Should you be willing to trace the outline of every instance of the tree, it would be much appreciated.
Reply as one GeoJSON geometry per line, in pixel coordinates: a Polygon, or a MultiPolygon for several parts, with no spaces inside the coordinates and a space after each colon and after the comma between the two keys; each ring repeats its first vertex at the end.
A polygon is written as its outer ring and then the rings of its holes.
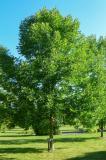
{"type": "Polygon", "coordinates": [[[103,39],[101,39],[97,41],[95,36],[90,36],[88,37],[82,36],[77,44],[76,48],[78,48],[77,52],[75,50],[75,56],[76,52],[77,54],[74,58],[73,68],[72,72],[73,78],[70,78],[71,82],[69,85],[69,89],[67,94],[64,99],[65,105],[66,106],[65,111],[66,115],[65,116],[68,121],[68,123],[76,125],[76,122],[80,122],[84,127],[89,127],[89,128],[93,127],[98,124],[100,124],[101,132],[101,136],[103,136],[103,121],[104,123],[106,108],[105,110],[106,103],[105,99],[106,89],[106,85],[105,81],[106,79],[105,74],[106,76],[105,59],[105,48],[103,45],[103,39]]]}
{"type": "Polygon", "coordinates": [[[14,75],[14,58],[10,55],[8,50],[5,47],[1,46],[0,47],[0,123],[4,123],[3,122],[7,124],[9,123],[11,118],[10,113],[10,107],[7,106],[10,106],[9,99],[13,98],[12,97],[10,83],[13,79],[14,75]]]}
{"type": "MultiPolygon", "coordinates": [[[[89,36],[91,37],[88,37],[89,50],[91,54],[92,55],[93,55],[89,64],[90,64],[89,71],[90,69],[90,74],[89,78],[90,82],[90,87],[91,85],[92,90],[89,97],[91,97],[90,100],[91,105],[90,103],[91,108],[90,110],[92,117],[91,115],[91,120],[93,120],[97,126],[97,124],[99,124],[101,129],[101,138],[103,135],[103,122],[105,117],[106,107],[105,109],[106,103],[105,99],[106,93],[106,76],[105,59],[105,50],[106,50],[105,46],[100,42],[104,39],[100,38],[98,41],[94,36],[89,36]]],[[[93,122],[92,124],[94,124],[93,122]]]]}
{"type": "Polygon", "coordinates": [[[98,112],[97,116],[98,118],[98,122],[101,134],[101,137],[103,137],[104,124],[106,123],[106,114],[105,116],[106,110],[106,99],[105,101],[106,93],[106,39],[102,37],[101,36],[97,42],[98,52],[98,60],[97,58],[98,62],[98,97],[97,95],[98,99],[97,98],[98,106],[98,110],[97,110],[98,112]]]}
{"type": "Polygon", "coordinates": [[[24,90],[29,90],[27,94],[31,92],[35,95],[33,96],[29,96],[33,102],[33,107],[31,107],[35,109],[35,121],[33,127],[36,133],[36,126],[40,126],[41,130],[42,126],[46,127],[49,135],[50,141],[50,150],[54,149],[53,148],[53,132],[55,127],[57,128],[62,118],[62,114],[61,95],[62,97],[61,91],[65,89],[63,84],[67,83],[69,78],[71,74],[72,56],[72,52],[75,48],[75,44],[76,40],[79,35],[79,22],[75,19],[74,21],[71,16],[63,17],[57,9],[48,10],[44,8],[35,15],[27,18],[21,23],[20,28],[20,34],[19,53],[23,55],[26,59],[24,63],[23,63],[25,71],[20,73],[22,77],[20,78],[23,82],[24,86],[24,90]]]}
{"type": "Polygon", "coordinates": [[[21,23],[20,28],[20,33],[18,50],[21,55],[24,56],[24,60],[18,60],[9,54],[9,51],[3,47],[0,47],[0,73],[1,77],[0,81],[1,83],[0,94],[0,98],[1,122],[5,121],[3,115],[5,113],[6,120],[8,120],[9,127],[13,124],[28,129],[31,125],[36,135],[48,134],[49,136],[48,150],[51,151],[53,150],[53,135],[58,132],[59,127],[65,119],[69,123],[74,124],[78,120],[85,126],[97,125],[99,123],[101,126],[101,135],[103,135],[103,124],[105,117],[105,96],[106,94],[105,89],[106,85],[105,80],[105,74],[106,70],[105,65],[105,59],[106,41],[102,38],[97,41],[94,36],[86,37],[79,32],[79,24],[78,20],[74,20],[71,16],[63,17],[57,9],[48,10],[44,8],[38,12],[34,15],[27,18],[21,23]]]}

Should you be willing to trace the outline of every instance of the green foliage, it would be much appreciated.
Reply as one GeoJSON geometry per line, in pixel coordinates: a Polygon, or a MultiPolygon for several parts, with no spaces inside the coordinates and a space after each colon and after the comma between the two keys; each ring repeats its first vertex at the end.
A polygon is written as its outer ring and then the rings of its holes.
{"type": "Polygon", "coordinates": [[[64,85],[61,83],[65,83],[69,78],[71,74],[71,63],[72,55],[69,48],[74,48],[75,41],[79,35],[79,23],[77,20],[73,20],[72,17],[65,17],[61,16],[59,12],[55,9],[51,10],[44,9],[40,11],[35,15],[27,18],[21,23],[20,30],[20,38],[19,49],[20,53],[28,59],[20,66],[22,67],[20,72],[21,80],[26,90],[30,91],[26,93],[28,100],[33,102],[33,106],[35,115],[35,121],[33,126],[35,126],[37,131],[39,125],[39,130],[43,130],[40,128],[46,128],[46,132],[50,134],[50,130],[54,130],[54,128],[58,128],[62,121],[62,116],[63,118],[62,111],[63,105],[61,104],[62,88],[64,91],[64,85]],[[33,96],[30,95],[31,90],[33,92],[33,96]]]}
{"type": "MultiPolygon", "coordinates": [[[[65,113],[66,123],[70,123],[71,124],[76,125],[77,122],[76,119],[85,126],[89,127],[89,128],[93,127],[98,124],[100,120],[105,118],[106,107],[105,95],[106,97],[106,72],[105,63],[106,65],[105,58],[105,53],[106,49],[104,45],[102,43],[100,46],[101,40],[101,39],[97,41],[95,37],[93,36],[86,37],[82,36],[84,37],[80,37],[80,40],[76,47],[75,54],[73,51],[74,57],[73,55],[74,61],[73,59],[74,62],[72,66],[72,77],[70,77],[70,83],[68,83],[69,87],[68,93],[65,96],[64,100],[66,108],[65,113]]],[[[103,42],[106,39],[102,39],[103,42]]]]}
{"type": "Polygon", "coordinates": [[[6,122],[10,128],[15,125],[14,124],[26,129],[32,126],[36,134],[40,135],[44,134],[48,134],[52,137],[58,130],[62,123],[71,124],[77,126],[81,124],[85,127],[91,128],[93,126],[98,125],[102,119],[105,124],[106,102],[105,98],[106,96],[106,39],[102,37],[97,40],[95,36],[84,37],[79,30],[79,22],[77,19],[73,19],[71,16],[63,17],[56,8],[51,10],[44,8],[34,15],[27,18],[21,22],[20,28],[18,52],[24,57],[24,60],[18,60],[14,57],[10,55],[8,50],[0,45],[0,123],[6,122]]]}
{"type": "Polygon", "coordinates": [[[15,79],[15,65],[14,60],[15,60],[13,56],[10,55],[8,50],[5,48],[1,46],[0,47],[0,123],[2,126],[2,123],[6,125],[10,124],[11,122],[12,124],[12,118],[13,110],[12,108],[13,102],[15,98],[13,93],[12,90],[15,79]]]}

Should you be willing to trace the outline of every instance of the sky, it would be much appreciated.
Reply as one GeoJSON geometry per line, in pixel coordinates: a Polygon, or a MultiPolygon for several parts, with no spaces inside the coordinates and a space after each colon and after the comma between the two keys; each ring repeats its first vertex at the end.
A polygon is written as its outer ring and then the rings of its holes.
{"type": "Polygon", "coordinates": [[[19,40],[19,26],[22,20],[23,20],[27,17],[34,14],[39,10],[45,7],[49,9],[56,8],[60,11],[63,16],[71,15],[73,18],[77,18],[80,22],[80,29],[85,35],[89,35],[93,34],[97,36],[97,38],[102,35],[102,36],[106,36],[106,0],[0,0],[0,44],[8,48],[10,51],[14,56],[18,56],[18,53],[16,47],[18,46],[19,40]]]}

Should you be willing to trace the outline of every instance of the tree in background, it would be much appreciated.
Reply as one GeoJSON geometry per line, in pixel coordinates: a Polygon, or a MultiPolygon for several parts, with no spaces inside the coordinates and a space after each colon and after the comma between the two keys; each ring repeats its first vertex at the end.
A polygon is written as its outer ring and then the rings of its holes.
{"type": "Polygon", "coordinates": [[[27,106],[29,105],[26,95],[25,96],[22,87],[24,85],[22,85],[20,77],[21,61],[14,57],[10,55],[9,51],[5,48],[1,46],[0,49],[0,105],[1,113],[0,115],[1,123],[4,123],[9,128],[17,126],[19,126],[25,129],[28,129],[31,125],[31,117],[29,117],[29,111],[27,106]]]}
{"type": "Polygon", "coordinates": [[[15,74],[14,73],[14,58],[10,55],[8,50],[5,47],[1,46],[0,47],[0,119],[1,123],[5,123],[6,124],[10,123],[11,119],[11,105],[13,96],[11,91],[12,91],[11,85],[10,87],[11,82],[13,82],[15,74]]]}
{"type": "Polygon", "coordinates": [[[66,108],[65,109],[65,113],[66,121],[71,124],[76,125],[76,123],[82,124],[84,127],[91,128],[99,124],[100,124],[101,132],[101,136],[103,136],[103,122],[105,118],[106,108],[105,110],[106,104],[105,98],[106,90],[106,79],[105,75],[106,71],[105,64],[105,46],[100,42],[105,40],[102,37],[100,40],[96,40],[96,36],[88,36],[90,37],[81,36],[79,42],[76,47],[79,50],[75,50],[74,56],[76,54],[73,65],[73,69],[72,72],[73,78],[71,78],[71,83],[69,83],[69,89],[67,94],[64,100],[66,108]]]}
{"type": "Polygon", "coordinates": [[[98,80],[96,94],[97,92],[97,100],[96,104],[98,101],[98,107],[96,117],[97,115],[99,127],[101,133],[101,137],[103,137],[103,134],[104,126],[106,123],[106,39],[102,37],[101,36],[97,42],[98,52],[98,57],[97,55],[98,59],[97,58],[98,63],[97,61],[98,66],[98,70],[97,74],[98,80]]]}

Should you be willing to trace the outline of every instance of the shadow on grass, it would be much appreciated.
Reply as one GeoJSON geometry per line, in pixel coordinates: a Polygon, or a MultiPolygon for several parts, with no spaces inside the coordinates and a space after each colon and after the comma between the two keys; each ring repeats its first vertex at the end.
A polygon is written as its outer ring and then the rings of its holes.
{"type": "Polygon", "coordinates": [[[106,160],[106,151],[100,151],[98,152],[87,153],[83,156],[76,157],[74,158],[69,158],[65,160],[106,160]]]}
{"type": "MultiPolygon", "coordinates": [[[[22,147],[18,148],[20,147],[16,148],[15,147],[13,148],[1,148],[0,150],[0,154],[3,153],[1,154],[15,153],[40,153],[44,152],[45,149],[41,149],[31,148],[20,148],[22,147]]],[[[0,160],[1,160],[1,159],[0,158],[0,160]]]]}
{"type": "Polygon", "coordinates": [[[0,155],[0,160],[17,160],[14,158],[8,158],[0,155]]]}
{"type": "MultiPolygon", "coordinates": [[[[25,138],[21,139],[13,139],[7,140],[3,139],[5,140],[0,140],[0,144],[3,145],[10,145],[15,144],[16,145],[23,144],[36,143],[34,144],[39,143],[47,143],[47,138],[45,139],[41,138],[43,139],[39,138],[38,140],[35,136],[35,139],[23,139],[25,138]]],[[[63,143],[67,142],[65,143],[72,142],[83,142],[87,140],[96,139],[98,139],[98,137],[92,137],[84,138],[86,137],[80,138],[81,137],[74,138],[67,137],[63,138],[58,138],[54,139],[54,142],[63,142],[61,143],[65,142],[63,143]]]]}
{"type": "Polygon", "coordinates": [[[0,135],[0,137],[8,137],[6,138],[11,137],[30,137],[33,136],[31,137],[35,136],[34,137],[37,135],[29,134],[18,134],[16,135],[0,135]]]}
{"type": "MultiPolygon", "coordinates": [[[[7,140],[3,139],[5,140],[0,140],[0,144],[3,145],[10,145],[15,144],[16,145],[23,144],[36,143],[34,144],[39,143],[47,143],[47,138],[45,139],[41,138],[37,139],[35,136],[35,139],[25,139],[27,138],[20,139],[22,138],[18,139],[13,139],[7,140]]],[[[96,137],[83,137],[79,138],[81,137],[75,137],[77,138],[73,137],[74,138],[68,137],[64,137],[66,138],[58,138],[54,139],[54,142],[63,142],[61,143],[65,142],[63,143],[74,142],[83,142],[87,140],[98,139],[100,138],[96,137]]]]}
{"type": "Polygon", "coordinates": [[[54,141],[59,142],[83,142],[89,140],[96,139],[100,139],[97,137],[80,137],[82,138],[78,137],[74,138],[73,136],[73,138],[67,137],[63,138],[58,138],[54,141]]]}
{"type": "Polygon", "coordinates": [[[47,139],[19,139],[13,140],[15,139],[11,139],[9,140],[0,140],[0,145],[11,145],[15,144],[16,145],[23,144],[36,143],[34,144],[39,143],[47,143],[47,139]]]}

